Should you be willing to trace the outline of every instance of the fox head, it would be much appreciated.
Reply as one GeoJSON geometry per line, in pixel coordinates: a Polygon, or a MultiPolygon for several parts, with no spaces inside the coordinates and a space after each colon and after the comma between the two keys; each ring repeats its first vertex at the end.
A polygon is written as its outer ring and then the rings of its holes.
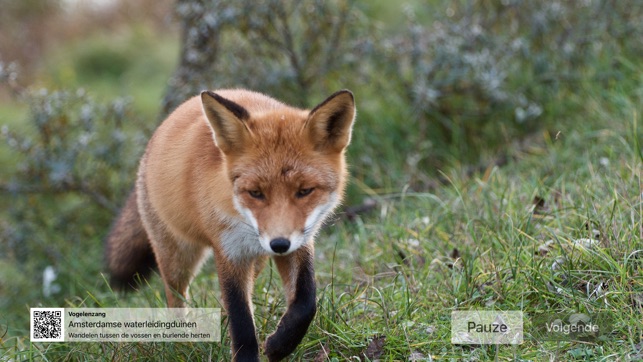
{"type": "Polygon", "coordinates": [[[213,131],[215,143],[224,156],[226,172],[233,187],[233,203],[236,210],[254,230],[261,247],[266,253],[274,255],[287,255],[313,239],[323,221],[339,203],[343,195],[346,176],[344,152],[350,141],[353,123],[356,114],[353,94],[346,89],[335,93],[311,110],[301,110],[277,103],[273,106],[249,111],[240,104],[209,91],[201,92],[204,113],[213,131]]]}

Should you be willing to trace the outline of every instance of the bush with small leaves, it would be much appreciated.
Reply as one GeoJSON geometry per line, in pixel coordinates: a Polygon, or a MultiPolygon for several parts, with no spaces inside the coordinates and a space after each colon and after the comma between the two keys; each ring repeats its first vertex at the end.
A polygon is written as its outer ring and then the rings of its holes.
{"type": "Polygon", "coordinates": [[[581,81],[616,81],[626,75],[614,62],[615,58],[624,54],[640,54],[643,44],[641,37],[630,34],[643,34],[643,6],[637,1],[610,2],[598,1],[569,2],[563,1],[515,1],[442,2],[446,14],[427,24],[420,23],[412,9],[407,10],[408,27],[405,33],[387,38],[382,44],[382,68],[387,70],[392,86],[403,94],[413,112],[410,142],[418,146],[410,156],[418,158],[413,163],[422,168],[442,167],[445,161],[453,157],[465,162],[475,162],[483,149],[496,150],[515,138],[559,122],[573,111],[572,105],[565,101],[566,95],[576,93],[581,81]]]}
{"type": "MultiPolygon", "coordinates": [[[[149,134],[149,129],[130,113],[128,99],[121,98],[105,103],[97,102],[83,90],[73,91],[59,91],[20,89],[14,84],[13,90],[18,100],[29,105],[28,124],[19,132],[13,131],[6,124],[1,127],[1,137],[13,156],[13,165],[6,165],[5,173],[10,176],[0,182],[4,220],[0,226],[0,254],[3,259],[12,260],[26,270],[43,270],[46,266],[69,265],[61,277],[75,278],[73,267],[77,257],[88,253],[95,256],[95,260],[101,260],[102,240],[108,227],[133,183],[137,163],[149,134]]],[[[5,70],[0,76],[5,82],[15,78],[16,69],[1,63],[0,68],[5,70]]]]}

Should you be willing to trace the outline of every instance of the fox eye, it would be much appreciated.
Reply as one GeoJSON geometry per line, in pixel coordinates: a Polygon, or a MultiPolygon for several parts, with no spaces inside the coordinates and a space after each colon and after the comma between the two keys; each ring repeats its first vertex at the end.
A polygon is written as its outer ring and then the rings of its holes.
{"type": "Polygon", "coordinates": [[[299,189],[296,194],[296,197],[301,198],[302,198],[311,194],[314,189],[315,188],[306,188],[304,189],[299,189]]]}
{"type": "Polygon", "coordinates": [[[250,196],[256,199],[261,199],[259,200],[265,199],[265,197],[263,193],[259,190],[249,190],[248,193],[250,196]]]}

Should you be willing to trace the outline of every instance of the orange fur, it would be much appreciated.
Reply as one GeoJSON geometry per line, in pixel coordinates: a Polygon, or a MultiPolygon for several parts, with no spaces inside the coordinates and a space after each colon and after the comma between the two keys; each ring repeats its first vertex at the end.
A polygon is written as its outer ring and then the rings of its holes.
{"type": "Polygon", "coordinates": [[[254,359],[257,347],[252,335],[242,331],[252,323],[251,295],[254,279],[270,255],[274,258],[285,287],[289,307],[277,330],[267,341],[264,351],[270,360],[279,360],[292,351],[302,336],[292,337],[288,333],[304,333],[314,314],[314,281],[312,271],[313,240],[323,221],[342,199],[347,175],[344,151],[349,142],[355,115],[353,96],[349,91],[338,91],[311,111],[291,107],[264,95],[246,90],[219,90],[214,92],[204,92],[181,105],[161,124],[152,137],[141,160],[135,191],[127,204],[108,239],[108,263],[113,275],[121,277],[135,270],[124,262],[129,247],[135,253],[134,246],[150,244],[166,288],[166,296],[170,307],[184,307],[189,284],[211,249],[214,254],[224,302],[232,324],[233,351],[238,359],[254,359]],[[132,234],[148,236],[137,238],[133,245],[132,234]],[[136,234],[142,226],[145,232],[136,234]]]}

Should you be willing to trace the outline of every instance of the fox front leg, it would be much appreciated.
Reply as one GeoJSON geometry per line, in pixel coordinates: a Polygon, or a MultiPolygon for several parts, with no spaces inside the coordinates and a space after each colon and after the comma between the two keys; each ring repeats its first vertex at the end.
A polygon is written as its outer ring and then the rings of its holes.
{"type": "Polygon", "coordinates": [[[287,309],[280,321],[275,332],[267,338],[264,347],[264,352],[270,362],[281,360],[290,354],[302,340],[316,312],[316,289],[314,275],[313,256],[314,252],[312,246],[303,246],[298,250],[286,256],[275,256],[274,260],[282,279],[288,303],[287,309]]]}
{"type": "Polygon", "coordinates": [[[253,285],[256,265],[252,262],[235,263],[224,257],[215,249],[215,255],[219,280],[223,302],[228,316],[230,336],[232,341],[232,353],[233,361],[242,362],[259,362],[259,351],[258,342],[255,333],[255,327],[253,317],[253,311],[251,303],[253,285]]]}

